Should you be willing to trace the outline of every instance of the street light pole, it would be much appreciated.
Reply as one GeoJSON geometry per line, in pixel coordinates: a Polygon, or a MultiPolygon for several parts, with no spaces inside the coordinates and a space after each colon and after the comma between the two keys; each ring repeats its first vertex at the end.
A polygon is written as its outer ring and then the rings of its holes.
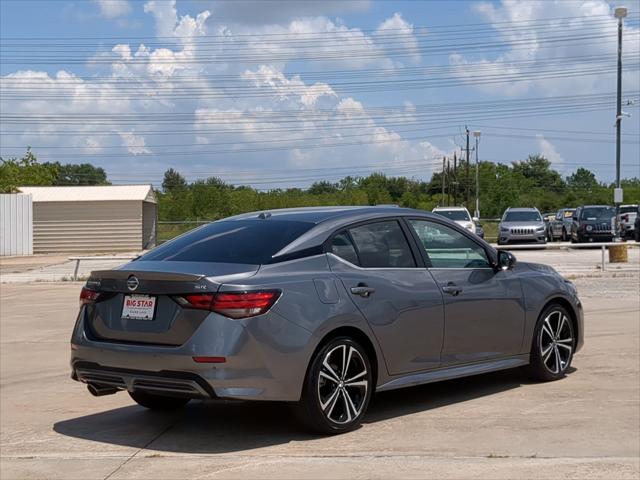
{"type": "Polygon", "coordinates": [[[479,169],[478,150],[479,140],[482,132],[475,130],[473,134],[475,138],[475,154],[476,158],[475,187],[475,208],[474,217],[480,219],[479,200],[479,169]]]}
{"type": "Polygon", "coordinates": [[[616,121],[616,187],[614,191],[614,202],[616,206],[615,227],[615,237],[620,238],[620,228],[619,221],[620,205],[623,201],[620,176],[621,164],[621,132],[622,110],[621,102],[622,98],[622,42],[623,20],[627,15],[627,11],[626,7],[620,6],[615,9],[615,16],[618,20],[618,39],[617,62],[617,98],[616,121]]]}

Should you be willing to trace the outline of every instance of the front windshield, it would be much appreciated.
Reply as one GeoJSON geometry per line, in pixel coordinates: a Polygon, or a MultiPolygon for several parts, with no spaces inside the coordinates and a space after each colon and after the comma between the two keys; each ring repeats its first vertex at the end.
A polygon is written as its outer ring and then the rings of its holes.
{"type": "Polygon", "coordinates": [[[615,214],[615,209],[612,207],[588,207],[583,209],[582,215],[582,219],[594,221],[595,220],[610,220],[615,214]]]}
{"type": "Polygon", "coordinates": [[[542,220],[539,213],[535,211],[509,211],[505,213],[503,220],[505,222],[541,222],[542,220]]]}
{"type": "Polygon", "coordinates": [[[469,215],[466,210],[437,210],[433,212],[449,219],[453,221],[470,221],[469,215]]]}

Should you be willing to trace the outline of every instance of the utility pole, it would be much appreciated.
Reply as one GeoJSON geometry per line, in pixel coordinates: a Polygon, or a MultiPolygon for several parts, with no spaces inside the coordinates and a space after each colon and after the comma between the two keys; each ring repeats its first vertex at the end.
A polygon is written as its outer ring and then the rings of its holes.
{"type": "Polygon", "coordinates": [[[623,20],[627,15],[627,11],[626,7],[620,6],[615,9],[615,16],[618,20],[618,39],[617,62],[617,102],[616,125],[616,187],[614,191],[614,202],[616,206],[615,227],[615,235],[617,241],[621,238],[619,221],[620,205],[623,201],[623,192],[621,186],[620,172],[621,168],[621,132],[622,110],[621,104],[622,90],[622,42],[623,20]]]}
{"type": "Polygon", "coordinates": [[[465,196],[465,206],[469,209],[470,193],[470,157],[469,134],[469,130],[467,126],[465,126],[466,134],[466,164],[465,185],[466,189],[465,196]]]}
{"type": "Polygon", "coordinates": [[[450,182],[450,172],[451,172],[449,159],[447,159],[447,206],[450,206],[451,192],[451,188],[449,184],[450,182]]]}
{"type": "Polygon", "coordinates": [[[453,179],[452,183],[453,185],[453,205],[456,206],[457,204],[457,187],[458,183],[457,178],[457,154],[454,150],[453,165],[453,179]]]}
{"type": "Polygon", "coordinates": [[[442,176],[441,178],[442,188],[441,202],[441,206],[444,206],[445,186],[445,171],[446,157],[443,157],[442,176]]]}
{"type": "Polygon", "coordinates": [[[475,138],[475,144],[476,142],[475,149],[476,163],[475,182],[476,186],[475,197],[475,208],[474,217],[480,219],[479,200],[479,169],[478,150],[479,140],[481,135],[481,131],[474,131],[473,134],[475,138]]]}

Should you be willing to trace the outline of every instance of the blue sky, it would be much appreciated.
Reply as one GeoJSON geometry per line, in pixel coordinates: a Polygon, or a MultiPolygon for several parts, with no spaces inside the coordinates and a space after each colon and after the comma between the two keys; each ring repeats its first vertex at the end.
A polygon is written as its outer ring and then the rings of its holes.
{"type": "MultiPolygon", "coordinates": [[[[481,159],[507,163],[537,152],[546,155],[565,176],[583,165],[607,182],[614,178],[615,56],[616,23],[607,1],[343,1],[311,2],[287,0],[218,1],[128,0],[4,0],[0,2],[2,35],[1,156],[19,155],[29,144],[40,159],[75,163],[90,162],[104,167],[114,183],[158,183],[165,168],[174,167],[192,179],[215,174],[229,181],[266,189],[377,171],[426,179],[440,167],[442,156],[460,155],[464,126],[482,131],[479,152],[481,159]]],[[[625,31],[624,103],[635,100],[623,122],[623,177],[640,176],[639,126],[640,70],[639,2],[631,0],[625,31]]]]}

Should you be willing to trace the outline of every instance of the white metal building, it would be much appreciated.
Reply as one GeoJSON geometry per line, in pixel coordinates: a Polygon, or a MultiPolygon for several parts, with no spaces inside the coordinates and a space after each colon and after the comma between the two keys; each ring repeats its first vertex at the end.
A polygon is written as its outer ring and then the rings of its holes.
{"type": "Polygon", "coordinates": [[[22,256],[33,254],[32,223],[32,199],[30,195],[22,194],[0,194],[0,256],[22,256]]]}
{"type": "Polygon", "coordinates": [[[157,216],[157,205],[153,188],[149,185],[129,185],[125,186],[64,186],[42,187],[19,187],[20,192],[32,195],[33,209],[33,250],[34,254],[59,252],[80,253],[137,251],[155,246],[156,240],[157,216]]]}

